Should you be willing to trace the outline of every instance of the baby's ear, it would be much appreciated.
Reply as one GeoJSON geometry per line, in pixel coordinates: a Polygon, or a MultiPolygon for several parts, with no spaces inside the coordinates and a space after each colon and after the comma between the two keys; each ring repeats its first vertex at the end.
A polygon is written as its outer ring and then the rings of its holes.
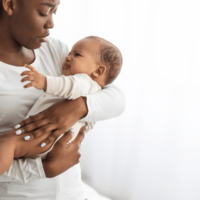
{"type": "Polygon", "coordinates": [[[92,73],[93,76],[97,78],[98,77],[102,76],[106,71],[106,66],[102,65],[99,65],[97,69],[92,73]]]}

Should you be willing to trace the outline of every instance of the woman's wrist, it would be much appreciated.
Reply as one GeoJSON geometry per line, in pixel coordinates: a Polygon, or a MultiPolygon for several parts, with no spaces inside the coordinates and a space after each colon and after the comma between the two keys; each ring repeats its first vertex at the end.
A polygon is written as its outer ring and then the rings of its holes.
{"type": "Polygon", "coordinates": [[[47,160],[49,159],[46,159],[42,161],[44,171],[47,178],[53,178],[55,175],[54,169],[53,168],[51,164],[52,163],[47,160]]]}

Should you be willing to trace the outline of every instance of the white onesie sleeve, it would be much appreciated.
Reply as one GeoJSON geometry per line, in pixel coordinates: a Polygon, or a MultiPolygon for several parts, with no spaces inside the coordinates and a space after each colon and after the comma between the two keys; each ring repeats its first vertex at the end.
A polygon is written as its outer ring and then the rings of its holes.
{"type": "Polygon", "coordinates": [[[75,74],[77,75],[69,76],[65,76],[63,75],[59,77],[46,76],[47,82],[47,88],[46,93],[49,94],[65,98],[71,100],[77,99],[78,98],[84,95],[96,92],[97,91],[101,90],[101,87],[86,74],[75,74]]]}
{"type": "Polygon", "coordinates": [[[12,164],[8,171],[7,171],[3,174],[0,177],[0,183],[3,182],[23,182],[27,183],[28,181],[37,179],[46,178],[43,168],[42,162],[40,157],[39,157],[35,159],[25,158],[27,159],[14,159],[12,164]]]}

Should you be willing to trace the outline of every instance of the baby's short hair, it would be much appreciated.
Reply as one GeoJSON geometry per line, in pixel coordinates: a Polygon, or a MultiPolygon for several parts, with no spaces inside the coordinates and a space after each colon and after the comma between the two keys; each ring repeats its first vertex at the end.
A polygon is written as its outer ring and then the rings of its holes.
{"type": "Polygon", "coordinates": [[[116,79],[119,74],[120,73],[123,61],[122,55],[119,49],[114,45],[108,41],[102,38],[95,36],[90,36],[85,38],[86,39],[92,39],[100,42],[100,49],[99,47],[100,55],[100,62],[105,65],[107,69],[106,70],[106,85],[111,83],[116,79]]]}

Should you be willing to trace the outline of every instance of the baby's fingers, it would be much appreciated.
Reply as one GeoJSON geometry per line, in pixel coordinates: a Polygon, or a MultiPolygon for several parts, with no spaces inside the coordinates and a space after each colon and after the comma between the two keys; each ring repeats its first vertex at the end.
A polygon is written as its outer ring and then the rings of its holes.
{"type": "Polygon", "coordinates": [[[29,81],[33,81],[34,80],[34,76],[28,76],[24,77],[21,81],[22,82],[29,81]]]}
{"type": "Polygon", "coordinates": [[[23,86],[25,88],[34,87],[33,83],[32,82],[23,86]]]}
{"type": "Polygon", "coordinates": [[[38,71],[33,67],[30,65],[27,64],[24,66],[34,72],[38,71]]]}
{"type": "Polygon", "coordinates": [[[21,73],[21,76],[30,75],[28,76],[33,76],[35,73],[32,71],[25,71],[21,73]]]}

